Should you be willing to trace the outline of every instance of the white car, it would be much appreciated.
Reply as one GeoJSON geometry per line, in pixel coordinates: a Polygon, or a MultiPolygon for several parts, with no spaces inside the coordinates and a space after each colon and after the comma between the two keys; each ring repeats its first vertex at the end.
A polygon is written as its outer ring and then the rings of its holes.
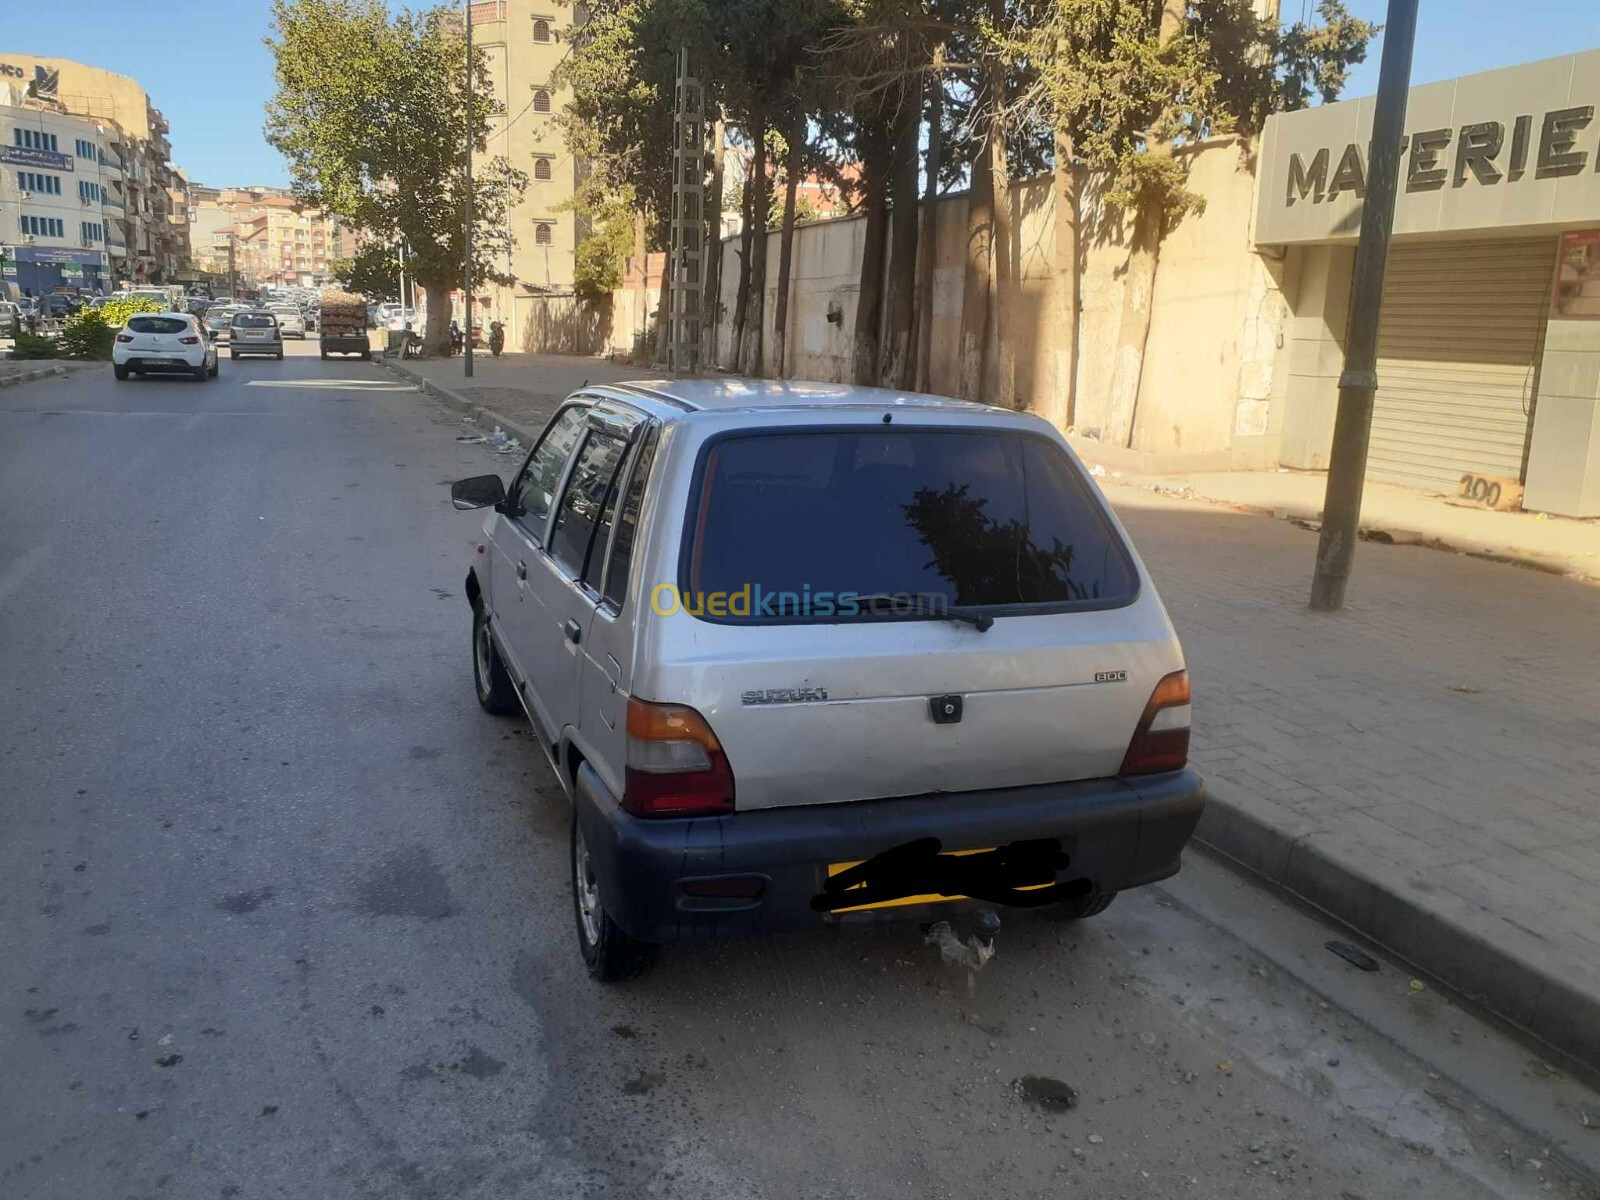
{"type": "Polygon", "coordinates": [[[149,372],[185,372],[202,381],[218,376],[218,360],[215,346],[194,315],[186,313],[136,313],[116,335],[113,345],[113,369],[116,380],[126,380],[130,374],[142,375],[149,372]]]}
{"type": "Polygon", "coordinates": [[[294,336],[304,340],[306,336],[306,324],[304,315],[297,305],[284,305],[274,304],[267,309],[276,317],[281,335],[285,337],[294,336]]]}

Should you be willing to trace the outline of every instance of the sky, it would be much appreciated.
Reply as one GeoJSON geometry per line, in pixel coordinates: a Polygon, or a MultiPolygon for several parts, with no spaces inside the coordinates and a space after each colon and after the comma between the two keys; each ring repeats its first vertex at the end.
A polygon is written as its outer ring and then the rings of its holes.
{"type": "MultiPolygon", "coordinates": [[[[272,57],[265,45],[270,9],[268,0],[229,0],[225,4],[166,10],[128,5],[127,0],[0,0],[0,52],[65,57],[131,76],[143,85],[170,123],[174,160],[192,180],[211,186],[289,183],[284,162],[261,136],[262,110],[273,92],[272,57]],[[138,13],[171,12],[183,22],[156,39],[138,13]]],[[[1600,46],[1600,0],[1421,0],[1412,80],[1419,84],[1600,46]]],[[[1375,92],[1381,37],[1351,78],[1346,98],[1375,92]]],[[[1346,0],[1352,13],[1382,23],[1388,0],[1346,0]]],[[[1290,22],[1314,12],[1317,0],[1282,0],[1282,16],[1290,22]]]]}

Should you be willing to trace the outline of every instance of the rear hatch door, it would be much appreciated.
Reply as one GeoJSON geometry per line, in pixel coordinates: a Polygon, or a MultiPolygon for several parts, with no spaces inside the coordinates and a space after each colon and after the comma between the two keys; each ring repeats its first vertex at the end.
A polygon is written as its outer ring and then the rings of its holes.
{"type": "Polygon", "coordinates": [[[871,425],[729,435],[710,440],[701,452],[689,500],[677,588],[653,594],[660,640],[655,667],[634,682],[639,698],[688,702],[707,718],[734,769],[737,807],[747,809],[1026,785],[1115,775],[1156,682],[1183,663],[1166,614],[1097,488],[1058,441],[1026,427],[871,425]]]}

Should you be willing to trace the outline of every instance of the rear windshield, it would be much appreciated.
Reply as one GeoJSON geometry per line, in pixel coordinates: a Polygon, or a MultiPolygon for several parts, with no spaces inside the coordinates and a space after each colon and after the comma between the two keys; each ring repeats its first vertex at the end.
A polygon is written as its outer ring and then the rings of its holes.
{"type": "Polygon", "coordinates": [[[136,316],[129,319],[127,327],[131,332],[157,334],[171,334],[180,333],[188,329],[188,322],[179,318],[156,316],[136,316]]]}
{"type": "Polygon", "coordinates": [[[1041,436],[983,430],[878,429],[741,435],[717,440],[702,457],[681,589],[691,597],[738,593],[747,586],[764,594],[794,595],[776,604],[780,616],[844,619],[853,613],[848,597],[919,596],[947,606],[1093,608],[1127,604],[1137,593],[1137,573],[1122,541],[1062,450],[1041,436]]]}
{"type": "Polygon", "coordinates": [[[265,313],[236,313],[232,319],[232,324],[239,327],[250,328],[276,328],[276,320],[272,315],[265,313]]]}

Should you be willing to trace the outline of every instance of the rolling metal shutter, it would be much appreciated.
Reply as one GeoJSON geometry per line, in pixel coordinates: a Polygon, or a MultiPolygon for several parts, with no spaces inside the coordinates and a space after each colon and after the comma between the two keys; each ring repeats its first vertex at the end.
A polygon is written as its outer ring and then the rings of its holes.
{"type": "Polygon", "coordinates": [[[1529,427],[1556,250],[1555,238],[1441,242],[1393,246],[1389,256],[1380,326],[1377,391],[1367,473],[1375,480],[1453,492],[1462,474],[1469,472],[1520,478],[1529,427]]]}

